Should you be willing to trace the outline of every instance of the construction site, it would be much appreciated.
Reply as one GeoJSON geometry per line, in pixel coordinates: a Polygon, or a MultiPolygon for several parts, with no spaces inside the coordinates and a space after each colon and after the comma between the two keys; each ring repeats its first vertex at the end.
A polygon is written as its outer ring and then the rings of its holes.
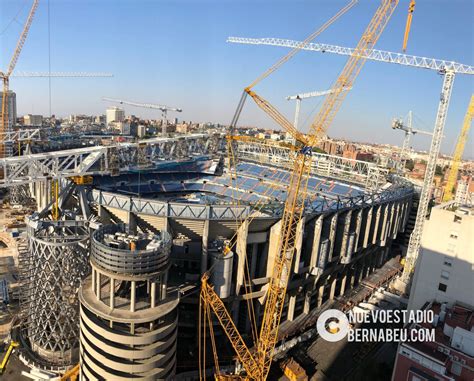
{"type": "MultiPolygon", "coordinates": [[[[182,134],[165,131],[151,138],[122,141],[91,131],[70,131],[65,139],[56,127],[20,128],[9,116],[9,82],[39,4],[34,1],[8,69],[0,74],[3,81],[1,129],[0,187],[4,190],[0,219],[5,228],[0,234],[0,292],[5,306],[1,311],[1,332],[5,345],[0,372],[9,380],[129,380],[280,379],[342,379],[374,350],[372,346],[358,347],[341,360],[349,368],[340,370],[331,356],[335,349],[317,341],[315,326],[319,314],[332,307],[344,312],[374,305],[397,309],[407,308],[412,275],[417,262],[424,222],[430,210],[432,186],[455,76],[474,75],[474,67],[454,62],[375,50],[375,45],[398,4],[398,0],[382,0],[355,49],[311,42],[355,5],[352,0],[304,41],[229,37],[231,43],[281,46],[291,50],[245,89],[231,123],[224,131],[182,134]],[[441,74],[441,93],[423,185],[414,184],[406,177],[403,151],[408,149],[410,135],[420,132],[396,120],[393,127],[406,132],[400,161],[394,168],[316,151],[367,60],[405,66],[407,70],[426,69],[441,74]],[[294,124],[253,89],[301,50],[347,55],[347,63],[329,91],[297,95],[294,124]],[[246,100],[252,101],[290,136],[285,142],[239,134],[238,121],[246,100]],[[324,95],[319,111],[306,134],[300,129],[298,116],[301,99],[324,95]]],[[[449,202],[474,111],[474,103],[471,98],[444,196],[449,202]]],[[[107,101],[173,112],[182,109],[103,98],[107,101]]],[[[407,45],[414,2],[410,2],[403,51],[407,45]]]]}

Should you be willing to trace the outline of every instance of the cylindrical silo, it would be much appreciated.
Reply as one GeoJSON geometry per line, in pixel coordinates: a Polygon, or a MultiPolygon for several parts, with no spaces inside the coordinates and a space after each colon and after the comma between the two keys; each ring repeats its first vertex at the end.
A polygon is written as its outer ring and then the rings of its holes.
{"type": "Polygon", "coordinates": [[[212,267],[211,276],[211,282],[213,286],[215,291],[220,298],[228,298],[231,294],[232,273],[233,267],[233,252],[229,251],[228,253],[224,254],[220,251],[212,251],[211,254],[212,267]]]}

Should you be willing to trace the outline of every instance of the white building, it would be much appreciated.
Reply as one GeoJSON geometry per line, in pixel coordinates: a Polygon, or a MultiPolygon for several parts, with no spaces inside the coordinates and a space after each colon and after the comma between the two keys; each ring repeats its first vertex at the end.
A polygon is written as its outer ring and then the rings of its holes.
{"type": "Polygon", "coordinates": [[[429,219],[425,223],[422,238],[422,246],[413,281],[408,310],[419,309],[427,302],[434,300],[441,303],[446,302],[451,307],[456,301],[473,306],[474,302],[474,242],[473,238],[474,228],[474,207],[463,207],[454,202],[449,202],[433,208],[429,219]]]}
{"type": "Polygon", "coordinates": [[[125,119],[125,112],[123,109],[116,107],[108,107],[106,111],[106,124],[108,125],[112,122],[123,122],[125,119]]]}
{"type": "Polygon", "coordinates": [[[26,115],[24,115],[24,124],[25,126],[29,126],[42,127],[43,117],[42,115],[38,115],[28,114],[26,115]]]}
{"type": "MultiPolygon", "coordinates": [[[[16,98],[16,93],[10,90],[9,89],[7,98],[8,100],[7,109],[8,113],[8,117],[9,127],[10,127],[16,124],[17,115],[16,98]]],[[[2,104],[3,100],[3,93],[4,92],[0,91],[0,105],[2,104]]]]}
{"type": "Polygon", "coordinates": [[[456,191],[455,196],[455,202],[460,203],[458,204],[474,205],[474,194],[472,191],[473,186],[472,182],[472,178],[468,176],[463,176],[457,183],[456,191]]]}

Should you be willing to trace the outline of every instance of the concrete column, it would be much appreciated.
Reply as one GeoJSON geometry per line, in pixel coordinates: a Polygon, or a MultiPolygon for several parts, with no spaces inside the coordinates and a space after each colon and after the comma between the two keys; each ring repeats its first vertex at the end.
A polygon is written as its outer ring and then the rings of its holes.
{"type": "Polygon", "coordinates": [[[311,269],[317,266],[317,262],[320,244],[320,240],[323,222],[323,215],[319,215],[321,216],[318,216],[315,222],[314,235],[312,249],[310,261],[310,269],[311,269]]]}
{"type": "Polygon", "coordinates": [[[250,268],[250,278],[253,279],[257,277],[256,272],[256,268],[258,252],[258,245],[259,244],[256,243],[252,244],[252,252],[250,268]]]}
{"type": "Polygon", "coordinates": [[[299,222],[297,226],[296,233],[295,245],[294,264],[294,270],[292,270],[296,273],[299,273],[299,265],[301,261],[301,256],[303,240],[305,225],[306,218],[303,216],[299,222]]]}
{"type": "Polygon", "coordinates": [[[167,272],[162,275],[161,291],[160,300],[162,300],[166,298],[167,294],[168,273],[169,272],[167,272]]]}
{"type": "Polygon", "coordinates": [[[131,312],[135,312],[136,296],[136,281],[131,281],[131,293],[130,306],[130,310],[131,312]]]}
{"type": "Polygon", "coordinates": [[[329,299],[332,300],[334,299],[335,293],[337,282],[337,278],[336,278],[332,280],[330,288],[330,292],[329,299]]]}
{"type": "Polygon", "coordinates": [[[110,278],[110,294],[109,299],[110,297],[109,303],[109,307],[112,309],[114,309],[114,297],[115,283],[113,278],[110,278]]]}
{"type": "Polygon", "coordinates": [[[96,296],[97,300],[101,301],[101,273],[97,271],[96,272],[97,276],[96,287],[96,296]]]}
{"type": "Polygon", "coordinates": [[[371,228],[371,224],[373,212],[374,207],[372,206],[368,209],[366,225],[363,243],[363,247],[366,248],[367,248],[369,241],[370,234],[371,228]]]}
{"type": "Polygon", "coordinates": [[[151,283],[150,292],[151,300],[150,305],[151,303],[151,308],[154,308],[156,304],[156,283],[154,281],[151,283]]]}
{"type": "Polygon", "coordinates": [[[208,257],[208,243],[209,225],[209,221],[207,218],[204,223],[203,230],[202,241],[202,245],[201,266],[201,275],[205,273],[207,269],[208,257]]]}
{"type": "Polygon", "coordinates": [[[344,273],[341,279],[341,285],[340,289],[339,296],[343,296],[345,291],[345,289],[347,278],[347,273],[344,273]]]}
{"type": "Polygon", "coordinates": [[[92,286],[91,284],[92,290],[95,294],[96,292],[96,275],[95,271],[96,272],[94,268],[92,268],[92,276],[91,274],[92,282],[92,286]]]}
{"type": "MultiPolygon", "coordinates": [[[[236,247],[237,261],[236,284],[236,295],[240,295],[241,288],[243,290],[245,271],[245,261],[247,257],[247,248],[248,226],[248,222],[246,219],[242,224],[237,231],[237,240],[236,247]]],[[[242,292],[245,293],[245,291],[242,292]]]]}
{"type": "Polygon", "coordinates": [[[324,285],[321,285],[319,288],[318,292],[317,303],[317,307],[320,307],[322,304],[323,297],[324,291],[324,285]]]}
{"type": "Polygon", "coordinates": [[[287,319],[289,321],[293,321],[294,317],[295,306],[296,302],[296,295],[293,295],[289,296],[288,308],[287,319]]]}
{"type": "Polygon", "coordinates": [[[129,226],[130,231],[134,234],[136,234],[137,230],[137,221],[136,217],[133,213],[129,211],[127,214],[126,218],[127,218],[126,222],[129,226]]]}
{"type": "Polygon", "coordinates": [[[354,288],[355,284],[357,271],[357,267],[355,268],[351,271],[350,281],[350,285],[351,289],[354,288]]]}
{"type": "Polygon", "coordinates": [[[360,242],[360,234],[362,222],[363,213],[363,209],[360,209],[355,212],[356,214],[356,221],[355,232],[354,249],[354,253],[358,251],[359,250],[360,242]]]}
{"type": "Polygon", "coordinates": [[[311,302],[311,292],[307,291],[305,294],[304,304],[303,311],[304,314],[308,314],[310,312],[311,302]]]}
{"type": "Polygon", "coordinates": [[[330,262],[332,259],[335,243],[337,228],[338,215],[336,212],[331,218],[330,226],[329,241],[330,246],[329,249],[328,256],[328,260],[326,261],[330,262]]]}
{"type": "Polygon", "coordinates": [[[380,205],[379,204],[376,208],[376,214],[374,227],[372,240],[371,243],[373,244],[377,244],[377,241],[381,239],[381,235],[380,237],[378,233],[379,229],[379,225],[381,220],[382,206],[380,205]]]}

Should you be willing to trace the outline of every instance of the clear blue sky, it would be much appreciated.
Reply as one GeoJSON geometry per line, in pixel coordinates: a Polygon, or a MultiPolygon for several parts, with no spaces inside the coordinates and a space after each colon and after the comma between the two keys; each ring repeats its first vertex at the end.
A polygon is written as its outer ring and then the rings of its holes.
{"type": "MultiPolygon", "coordinates": [[[[183,108],[180,119],[229,123],[243,88],[284,53],[285,49],[273,47],[236,45],[225,43],[227,36],[278,37],[302,40],[338,11],[348,0],[295,1],[261,0],[232,1],[228,0],[118,1],[106,0],[68,1],[51,0],[51,71],[106,71],[114,73],[113,79],[52,79],[52,113],[61,116],[77,113],[93,114],[104,113],[107,104],[100,100],[103,95],[138,101],[162,103],[183,108]]],[[[332,136],[370,142],[400,144],[402,138],[401,133],[390,129],[391,119],[413,110],[421,121],[417,128],[431,129],[436,115],[442,78],[436,72],[374,62],[367,62],[328,133],[332,136]]],[[[470,0],[417,0],[408,50],[410,54],[446,59],[474,65],[474,2],[470,0]]],[[[348,58],[302,51],[279,71],[256,88],[257,92],[270,101],[292,121],[294,105],[284,99],[286,95],[304,91],[328,89],[348,58]]],[[[321,35],[316,41],[354,47],[380,2],[376,0],[360,0],[357,5],[321,35]]],[[[48,2],[44,0],[40,4],[27,41],[17,66],[17,70],[44,71],[48,70],[48,2]]],[[[21,29],[20,23],[11,20],[19,13],[17,18],[21,23],[25,20],[31,0],[0,0],[0,68],[6,67],[21,29]]],[[[17,94],[19,114],[30,113],[48,114],[48,79],[12,78],[11,87],[17,94]]],[[[449,153],[454,146],[473,87],[473,78],[459,75],[456,79],[446,129],[443,151],[449,153]]],[[[400,52],[408,4],[408,0],[401,1],[376,48],[400,52]]],[[[241,119],[241,124],[273,128],[273,122],[254,105],[248,101],[241,119]]],[[[301,120],[309,122],[320,100],[312,99],[304,103],[301,120]]],[[[156,113],[143,109],[127,108],[127,112],[147,117],[160,117],[156,113]]],[[[428,148],[429,137],[419,136],[414,139],[415,148],[428,148]]],[[[466,156],[473,157],[474,138],[470,137],[466,156]]]]}

